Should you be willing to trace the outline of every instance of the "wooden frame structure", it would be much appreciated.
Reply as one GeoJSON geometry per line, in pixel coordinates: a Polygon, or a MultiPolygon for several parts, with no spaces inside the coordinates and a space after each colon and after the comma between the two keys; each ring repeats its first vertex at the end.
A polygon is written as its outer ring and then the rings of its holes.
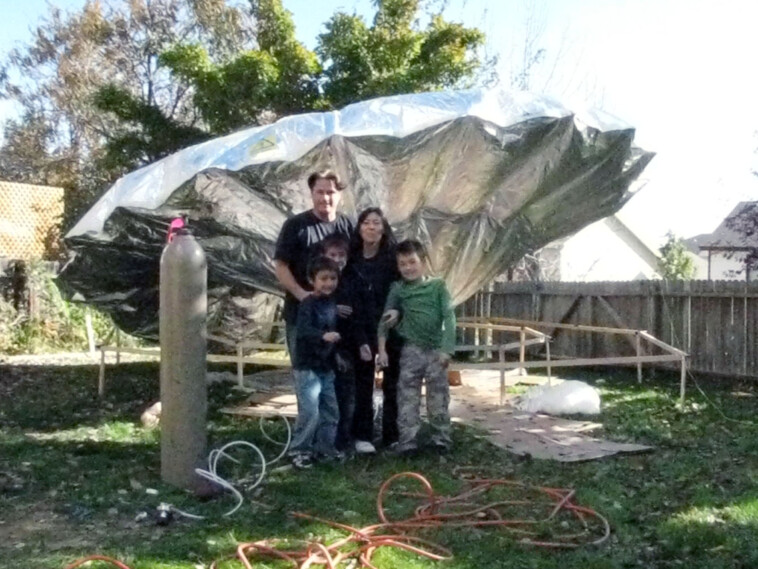
{"type": "MultiPolygon", "coordinates": [[[[465,317],[459,319],[457,326],[462,329],[468,329],[514,333],[518,334],[518,340],[502,344],[465,344],[456,346],[456,352],[489,352],[498,354],[498,361],[475,363],[451,363],[450,370],[477,369],[500,371],[500,404],[504,404],[506,392],[505,370],[520,370],[522,374],[528,369],[546,369],[550,385],[552,377],[552,369],[559,367],[580,367],[626,365],[636,365],[638,382],[642,383],[642,365],[646,363],[679,362],[680,366],[680,402],[684,403],[686,388],[687,360],[688,354],[652,336],[644,330],[640,330],[571,324],[533,321],[505,318],[489,318],[465,317]],[[626,336],[636,349],[636,355],[598,358],[551,358],[550,349],[551,335],[536,329],[538,328],[562,329],[575,331],[619,335],[626,336]],[[530,345],[545,345],[546,359],[541,361],[526,361],[526,348],[530,345]],[[644,355],[643,341],[664,351],[665,355],[644,355]],[[505,361],[505,352],[516,349],[520,352],[518,361],[505,361]]],[[[237,387],[244,388],[244,364],[250,364],[283,367],[290,367],[289,359],[271,358],[264,350],[286,350],[285,344],[250,341],[236,342],[209,334],[208,338],[234,349],[236,355],[208,354],[207,362],[237,363],[237,387]],[[245,354],[252,350],[263,353],[245,354]]],[[[116,346],[100,345],[100,364],[98,384],[98,394],[101,398],[105,392],[105,352],[116,352],[116,363],[120,362],[120,353],[131,353],[160,357],[160,348],[130,348],[121,346],[117,336],[116,346]]],[[[282,327],[283,323],[276,322],[271,327],[282,327]]]]}
{"type": "MultiPolygon", "coordinates": [[[[500,325],[535,331],[536,328],[550,328],[552,332],[558,329],[581,332],[600,333],[625,336],[635,346],[636,356],[627,356],[592,358],[566,358],[552,359],[549,350],[549,340],[546,341],[546,360],[526,362],[522,355],[519,362],[503,362],[465,364],[464,368],[473,369],[514,369],[547,368],[549,378],[553,367],[582,367],[628,365],[636,365],[638,383],[642,383],[642,364],[649,363],[676,362],[680,364],[680,403],[684,403],[686,391],[687,361],[688,354],[654,337],[644,330],[605,327],[564,323],[544,322],[506,318],[489,318],[465,317],[459,319],[459,323],[465,325],[477,325],[484,328],[500,325]],[[643,349],[643,341],[659,348],[666,353],[662,355],[645,355],[643,349]]],[[[520,343],[524,345],[524,337],[522,332],[520,343]]],[[[524,347],[520,347],[523,354],[524,347]]]]}

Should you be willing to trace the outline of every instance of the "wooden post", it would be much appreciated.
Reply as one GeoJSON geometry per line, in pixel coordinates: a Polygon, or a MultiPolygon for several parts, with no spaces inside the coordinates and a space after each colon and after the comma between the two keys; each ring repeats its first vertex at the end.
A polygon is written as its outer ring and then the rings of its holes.
{"type": "Polygon", "coordinates": [[[686,356],[682,355],[681,358],[681,368],[680,391],[680,403],[683,408],[685,400],[686,381],[687,367],[686,356]]]}
{"type": "Polygon", "coordinates": [[[244,373],[243,348],[241,344],[237,344],[237,372],[238,388],[244,388],[244,373]]]}
{"type": "Polygon", "coordinates": [[[94,332],[91,315],[89,308],[85,309],[85,326],[88,343],[88,346],[90,355],[94,357],[96,352],[94,332]]]}
{"type": "Polygon", "coordinates": [[[121,346],[120,329],[116,327],[116,364],[120,364],[120,359],[121,349],[120,351],[121,346]]]}
{"type": "MultiPolygon", "coordinates": [[[[478,291],[475,296],[474,305],[474,311],[475,317],[478,322],[477,313],[481,316],[480,308],[481,304],[480,297],[481,296],[478,291]]],[[[474,345],[479,346],[480,344],[480,328],[476,327],[474,330],[474,345]]],[[[481,353],[478,349],[475,353],[475,357],[477,360],[481,358],[481,353]]]]}
{"type": "Polygon", "coordinates": [[[548,386],[552,386],[552,371],[550,351],[550,338],[546,338],[545,342],[546,348],[546,359],[548,364],[547,368],[548,382],[548,386]]]}
{"type": "MultiPolygon", "coordinates": [[[[490,283],[487,288],[485,304],[486,315],[485,318],[488,323],[491,316],[492,299],[493,291],[493,285],[494,284],[490,283]]],[[[493,346],[493,330],[488,328],[485,332],[485,345],[489,346],[493,346]]],[[[489,360],[493,355],[491,351],[486,351],[485,355],[489,360]]]]}
{"type": "Polygon", "coordinates": [[[105,350],[101,348],[100,367],[99,371],[98,384],[98,395],[101,399],[104,395],[105,387],[105,350]]]}
{"type": "MultiPolygon", "coordinates": [[[[501,364],[500,369],[500,406],[503,406],[505,404],[506,390],[505,369],[501,364]]],[[[502,364],[505,358],[505,352],[504,348],[500,345],[498,352],[499,358],[499,362],[502,364]]]]}
{"type": "MultiPolygon", "coordinates": [[[[525,330],[523,325],[520,330],[520,347],[519,360],[522,365],[525,361],[525,330]]],[[[527,376],[526,370],[523,366],[520,370],[520,376],[527,376]]]]}
{"type": "MultiPolygon", "coordinates": [[[[635,334],[636,346],[636,354],[638,358],[641,356],[641,338],[639,333],[635,334]]],[[[638,384],[642,384],[642,362],[638,360],[637,365],[637,374],[638,384]]]]}

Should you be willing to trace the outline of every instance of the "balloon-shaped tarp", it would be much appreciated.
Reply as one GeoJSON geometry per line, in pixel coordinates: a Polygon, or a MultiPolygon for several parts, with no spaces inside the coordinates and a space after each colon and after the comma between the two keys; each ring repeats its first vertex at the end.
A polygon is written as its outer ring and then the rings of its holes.
{"type": "Polygon", "coordinates": [[[446,279],[455,303],[462,302],[526,254],[617,211],[631,195],[630,186],[654,155],[633,146],[634,127],[599,111],[572,112],[553,99],[527,93],[496,90],[469,90],[393,96],[357,103],[338,111],[290,116],[269,125],[250,128],[185,149],[119,179],[65,237],[73,255],[58,278],[62,289],[69,295],[109,312],[124,331],[144,337],[157,338],[159,260],[170,222],[183,215],[208,256],[210,332],[239,339],[259,333],[262,321],[273,319],[282,290],[275,279],[272,260],[276,239],[285,219],[312,206],[306,179],[311,172],[328,168],[337,172],[346,184],[341,210],[354,218],[364,207],[381,206],[399,238],[418,238],[428,246],[433,271],[446,279]]]}

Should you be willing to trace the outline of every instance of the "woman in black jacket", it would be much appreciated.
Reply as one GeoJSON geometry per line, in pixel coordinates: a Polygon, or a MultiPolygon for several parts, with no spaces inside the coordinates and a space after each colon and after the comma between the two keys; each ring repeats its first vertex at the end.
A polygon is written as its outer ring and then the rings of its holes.
{"type": "MultiPolygon", "coordinates": [[[[360,348],[360,357],[356,367],[355,412],[353,426],[356,453],[373,453],[373,397],[375,366],[374,362],[377,351],[377,329],[391,284],[400,277],[395,256],[395,240],[392,230],[381,209],[373,207],[365,210],[359,215],[352,243],[349,265],[357,286],[362,288],[360,296],[365,302],[360,311],[367,340],[360,348]]],[[[399,360],[400,342],[393,334],[388,340],[389,367],[384,369],[382,386],[384,397],[382,423],[382,440],[385,447],[397,441],[397,383],[399,371],[399,360]]]]}

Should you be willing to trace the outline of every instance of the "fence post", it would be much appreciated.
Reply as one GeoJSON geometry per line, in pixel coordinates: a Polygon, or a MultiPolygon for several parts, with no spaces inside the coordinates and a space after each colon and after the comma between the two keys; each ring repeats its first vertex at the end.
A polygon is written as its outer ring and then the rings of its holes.
{"type": "MultiPolygon", "coordinates": [[[[522,365],[525,361],[525,330],[523,326],[520,329],[520,346],[519,361],[522,365]]],[[[520,369],[519,373],[522,377],[527,375],[526,369],[522,366],[520,369]]]]}

